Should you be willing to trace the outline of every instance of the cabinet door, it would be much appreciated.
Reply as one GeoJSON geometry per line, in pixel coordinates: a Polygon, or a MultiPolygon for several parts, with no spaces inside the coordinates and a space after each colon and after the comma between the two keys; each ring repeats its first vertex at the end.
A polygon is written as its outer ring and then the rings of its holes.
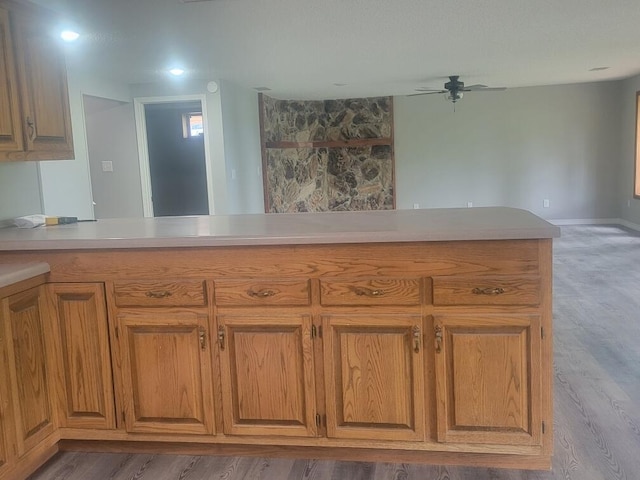
{"type": "Polygon", "coordinates": [[[47,357],[45,349],[43,319],[46,305],[42,296],[40,286],[1,300],[5,332],[7,337],[8,363],[13,401],[13,412],[15,420],[15,432],[18,456],[21,456],[54,431],[48,386],[47,357]]]}
{"type": "Polygon", "coordinates": [[[203,434],[211,434],[214,430],[212,380],[208,319],[207,315],[190,312],[174,312],[162,309],[155,311],[120,311],[118,318],[118,334],[121,343],[124,396],[125,425],[128,432],[203,434]]]}
{"type": "Polygon", "coordinates": [[[23,127],[25,140],[26,159],[35,160],[60,159],[73,159],[73,147],[64,53],[60,44],[60,40],[50,35],[51,29],[40,18],[20,12],[12,12],[11,20],[18,70],[18,78],[22,104],[23,127]]]}
{"type": "Polygon", "coordinates": [[[315,417],[315,392],[310,315],[299,315],[271,314],[264,312],[260,317],[247,315],[222,315],[218,317],[219,327],[219,345],[221,353],[222,385],[225,434],[263,435],[317,436],[315,417]]]}
{"type": "Polygon", "coordinates": [[[17,85],[17,75],[13,52],[13,45],[10,33],[9,16],[5,9],[0,8],[0,160],[12,158],[11,152],[22,152],[23,144],[17,85]]]}
{"type": "Polygon", "coordinates": [[[13,462],[13,455],[10,454],[13,436],[13,430],[9,422],[12,417],[11,412],[11,402],[9,386],[9,372],[7,368],[8,363],[7,348],[6,348],[8,340],[5,331],[5,321],[0,311],[0,479],[13,462]]]}
{"type": "Polygon", "coordinates": [[[539,445],[541,440],[541,422],[539,409],[541,401],[540,344],[540,317],[535,315],[452,315],[435,317],[437,420],[437,434],[439,442],[539,445]]]}
{"type": "Polygon", "coordinates": [[[61,427],[93,428],[102,429],[115,428],[114,399],[105,299],[103,284],[48,284],[53,336],[52,343],[57,368],[56,389],[56,396],[61,427]]]}
{"type": "Polygon", "coordinates": [[[422,330],[422,320],[420,315],[327,315],[323,317],[324,367],[326,385],[327,427],[327,436],[337,438],[400,440],[423,440],[425,432],[424,361],[422,330]]]}

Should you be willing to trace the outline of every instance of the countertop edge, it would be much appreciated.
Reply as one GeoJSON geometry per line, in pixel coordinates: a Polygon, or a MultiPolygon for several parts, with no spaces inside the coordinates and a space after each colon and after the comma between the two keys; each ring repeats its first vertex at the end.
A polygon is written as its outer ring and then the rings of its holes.
{"type": "Polygon", "coordinates": [[[234,216],[168,217],[137,219],[109,219],[91,224],[79,224],[24,230],[0,231],[0,251],[90,250],[164,248],[199,248],[336,244],[354,244],[537,239],[548,239],[560,236],[560,228],[525,210],[503,207],[482,207],[474,209],[405,210],[382,212],[327,212],[316,214],[254,214],[234,216]]]}
{"type": "Polygon", "coordinates": [[[15,264],[0,264],[0,289],[35,277],[39,275],[49,273],[50,271],[50,264],[43,262],[33,262],[35,263],[15,264]]]}

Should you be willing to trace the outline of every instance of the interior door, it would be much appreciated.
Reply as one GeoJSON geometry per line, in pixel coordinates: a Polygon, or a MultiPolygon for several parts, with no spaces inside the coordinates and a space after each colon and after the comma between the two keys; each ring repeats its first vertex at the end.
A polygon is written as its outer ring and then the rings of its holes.
{"type": "Polygon", "coordinates": [[[204,137],[201,124],[202,108],[200,100],[188,102],[145,104],[145,114],[154,216],[209,215],[204,146],[204,137]]]}

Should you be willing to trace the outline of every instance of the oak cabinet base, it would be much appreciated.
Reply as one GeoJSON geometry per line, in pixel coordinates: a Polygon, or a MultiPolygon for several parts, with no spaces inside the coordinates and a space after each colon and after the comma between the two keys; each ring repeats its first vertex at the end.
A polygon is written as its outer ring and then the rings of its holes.
{"type": "Polygon", "coordinates": [[[56,330],[59,366],[75,351],[95,360],[90,375],[101,375],[106,384],[76,396],[87,377],[77,371],[54,391],[66,393],[69,414],[80,410],[100,420],[102,429],[62,416],[56,431],[62,448],[76,450],[241,455],[464,465],[524,469],[549,469],[553,446],[551,296],[551,239],[531,240],[260,246],[205,248],[24,252],[0,253],[0,261],[47,261],[51,266],[52,312],[61,319],[56,330]],[[109,343],[105,327],[75,321],[103,311],[91,302],[101,298],[102,288],[75,290],[70,283],[104,284],[109,343]],[[102,344],[101,354],[93,356],[90,352],[102,344]]]}

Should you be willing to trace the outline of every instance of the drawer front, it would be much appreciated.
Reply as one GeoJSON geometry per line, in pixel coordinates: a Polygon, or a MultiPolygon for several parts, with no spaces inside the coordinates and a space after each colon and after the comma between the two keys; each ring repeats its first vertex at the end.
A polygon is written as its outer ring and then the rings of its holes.
{"type": "Polygon", "coordinates": [[[478,305],[538,305],[540,301],[540,278],[536,276],[517,276],[484,276],[480,277],[460,276],[433,277],[433,304],[437,306],[478,305]]]}
{"type": "Polygon", "coordinates": [[[260,305],[295,306],[310,305],[310,289],[308,280],[221,280],[215,282],[215,301],[218,306],[256,306],[260,305]]]}
{"type": "Polygon", "coordinates": [[[421,303],[421,280],[416,278],[412,279],[377,279],[339,280],[321,280],[321,304],[329,306],[370,305],[417,305],[421,303]]]}
{"type": "Polygon", "coordinates": [[[115,296],[115,302],[118,307],[127,307],[184,306],[206,306],[205,282],[200,280],[186,281],[181,280],[173,282],[143,281],[137,281],[117,282],[114,284],[115,296]]]}

